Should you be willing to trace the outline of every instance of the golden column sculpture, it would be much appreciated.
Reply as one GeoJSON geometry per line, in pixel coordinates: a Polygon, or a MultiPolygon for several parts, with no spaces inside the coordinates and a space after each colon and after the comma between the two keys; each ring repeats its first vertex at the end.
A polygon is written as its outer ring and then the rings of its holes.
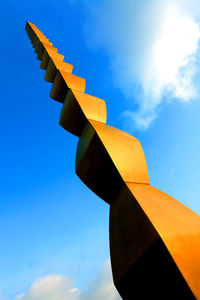
{"type": "Polygon", "coordinates": [[[200,216],[173,198],[149,184],[148,172],[144,153],[140,142],[134,137],[125,132],[106,124],[106,105],[104,101],[96,97],[84,93],[86,83],[84,79],[72,74],[73,66],[65,62],[63,57],[53,45],[34,24],[27,22],[25,28],[41,63],[40,67],[46,70],[45,80],[53,84],[50,97],[59,102],[63,103],[59,123],[62,127],[79,138],[78,142],[75,167],[77,175],[91,190],[110,205],[110,245],[111,261],[114,284],[123,299],[200,299],[200,216]]]}

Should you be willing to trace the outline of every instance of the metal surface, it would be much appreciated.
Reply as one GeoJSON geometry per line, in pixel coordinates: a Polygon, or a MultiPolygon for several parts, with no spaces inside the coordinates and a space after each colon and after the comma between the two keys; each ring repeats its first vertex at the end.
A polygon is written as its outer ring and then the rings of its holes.
{"type": "Polygon", "coordinates": [[[150,185],[148,177],[148,172],[143,150],[139,141],[134,137],[120,130],[106,124],[106,106],[104,100],[85,94],[85,80],[72,74],[73,66],[63,61],[64,58],[35,25],[27,21],[26,30],[37,55],[37,58],[41,60],[41,68],[46,69],[45,80],[53,83],[50,97],[64,104],[60,116],[60,125],[79,138],[76,157],[76,173],[87,186],[110,205],[110,244],[111,260],[114,283],[123,299],[200,299],[200,217],[192,211],[171,197],[150,185]]]}

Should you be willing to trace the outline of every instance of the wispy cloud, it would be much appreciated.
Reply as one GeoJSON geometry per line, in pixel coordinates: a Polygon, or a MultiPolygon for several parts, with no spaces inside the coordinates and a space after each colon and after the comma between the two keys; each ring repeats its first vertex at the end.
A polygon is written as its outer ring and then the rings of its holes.
{"type": "Polygon", "coordinates": [[[69,278],[67,276],[55,275],[49,275],[47,276],[39,279],[35,281],[28,292],[17,296],[16,300],[53,300],[57,299],[58,300],[79,300],[79,291],[73,287],[73,281],[69,278]]]}
{"type": "Polygon", "coordinates": [[[200,9],[200,2],[193,0],[189,1],[185,0],[180,1],[176,0],[153,0],[149,1],[133,0],[103,0],[92,4],[86,1],[86,5],[88,12],[88,18],[86,24],[85,30],[87,41],[92,47],[100,47],[106,51],[110,58],[110,64],[113,72],[114,84],[119,87],[127,98],[131,99],[134,104],[137,104],[137,110],[133,111],[131,109],[123,113],[123,117],[130,121],[136,126],[143,129],[147,128],[156,117],[158,113],[157,109],[162,101],[177,99],[184,102],[188,102],[197,97],[197,88],[194,82],[198,69],[196,58],[199,47],[200,36],[199,17],[196,12],[200,9]]]}
{"type": "Polygon", "coordinates": [[[121,298],[118,294],[113,284],[111,273],[110,263],[108,260],[101,268],[99,272],[96,277],[87,290],[81,291],[74,287],[74,283],[72,279],[66,276],[60,275],[49,275],[43,278],[38,279],[33,283],[28,292],[17,296],[15,300],[95,300],[120,300],[121,298]]]}
{"type": "Polygon", "coordinates": [[[7,300],[9,299],[5,298],[0,292],[0,300],[7,300]]]}
{"type": "Polygon", "coordinates": [[[101,299],[108,300],[120,300],[121,298],[117,292],[114,286],[112,277],[111,272],[111,270],[110,261],[107,261],[101,268],[99,272],[94,280],[91,284],[88,290],[84,291],[80,296],[80,300],[103,300],[101,299]]]}

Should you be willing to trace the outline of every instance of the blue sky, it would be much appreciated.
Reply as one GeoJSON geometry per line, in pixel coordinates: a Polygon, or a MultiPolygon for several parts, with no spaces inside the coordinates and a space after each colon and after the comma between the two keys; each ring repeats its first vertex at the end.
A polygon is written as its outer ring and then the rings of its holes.
{"type": "Polygon", "coordinates": [[[24,29],[27,20],[35,24],[54,44],[65,57],[65,61],[74,65],[73,73],[86,79],[86,92],[107,101],[108,123],[132,134],[141,141],[146,157],[151,184],[167,193],[200,214],[199,193],[200,104],[200,59],[199,44],[200,4],[196,0],[168,1],[155,0],[147,1],[110,0],[98,1],[60,1],[23,1],[3,1],[0,13],[1,41],[1,95],[0,128],[1,133],[0,164],[0,300],[18,300],[53,299],[58,296],[62,299],[80,300],[85,299],[120,299],[112,286],[109,262],[109,245],[108,228],[109,206],[91,192],[75,175],[75,158],[77,139],[59,126],[58,122],[61,104],[49,99],[51,84],[44,81],[44,71],[39,68],[39,63],[24,29]],[[51,287],[50,295],[44,293],[45,287],[51,287]]]}

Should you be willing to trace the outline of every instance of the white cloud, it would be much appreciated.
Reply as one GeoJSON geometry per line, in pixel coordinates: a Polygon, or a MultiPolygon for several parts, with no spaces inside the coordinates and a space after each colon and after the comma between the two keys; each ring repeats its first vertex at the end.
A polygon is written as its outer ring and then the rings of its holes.
{"type": "Polygon", "coordinates": [[[165,88],[171,91],[174,96],[186,101],[191,99],[196,96],[194,87],[192,83],[193,76],[195,72],[195,58],[194,54],[197,52],[200,33],[199,25],[195,23],[193,19],[187,16],[181,14],[177,5],[173,4],[167,5],[163,14],[163,20],[160,25],[159,30],[158,28],[156,37],[152,43],[150,54],[142,84],[146,95],[150,94],[156,99],[160,99],[165,88]]]}
{"type": "Polygon", "coordinates": [[[39,279],[34,283],[33,284],[28,292],[17,296],[16,300],[67,300],[79,300],[79,291],[75,288],[73,286],[73,281],[69,278],[67,276],[55,275],[49,275],[47,276],[39,279]]]}
{"type": "Polygon", "coordinates": [[[198,23],[199,17],[197,13],[200,9],[200,2],[193,0],[152,0],[148,1],[134,0],[104,0],[92,4],[87,2],[88,18],[85,30],[88,43],[93,47],[101,47],[107,52],[110,58],[110,64],[113,71],[115,85],[121,89],[125,96],[138,105],[138,110],[134,112],[130,111],[124,112],[123,116],[135,123],[135,125],[141,128],[147,128],[158,114],[157,107],[166,97],[171,100],[176,99],[186,102],[196,98],[197,92],[194,80],[197,70],[196,54],[199,49],[200,33],[200,28],[198,23]]]}
{"type": "Polygon", "coordinates": [[[107,300],[120,300],[121,298],[117,292],[114,286],[112,277],[111,272],[110,261],[107,261],[102,267],[100,271],[90,286],[89,289],[81,294],[80,300],[107,300]]]}
{"type": "Polygon", "coordinates": [[[121,299],[116,290],[113,284],[110,265],[108,260],[102,267],[100,271],[96,277],[87,290],[81,292],[75,287],[73,281],[69,277],[60,275],[49,275],[43,278],[41,278],[35,281],[28,292],[17,296],[15,300],[91,300],[103,300],[119,300],[121,299]]]}

